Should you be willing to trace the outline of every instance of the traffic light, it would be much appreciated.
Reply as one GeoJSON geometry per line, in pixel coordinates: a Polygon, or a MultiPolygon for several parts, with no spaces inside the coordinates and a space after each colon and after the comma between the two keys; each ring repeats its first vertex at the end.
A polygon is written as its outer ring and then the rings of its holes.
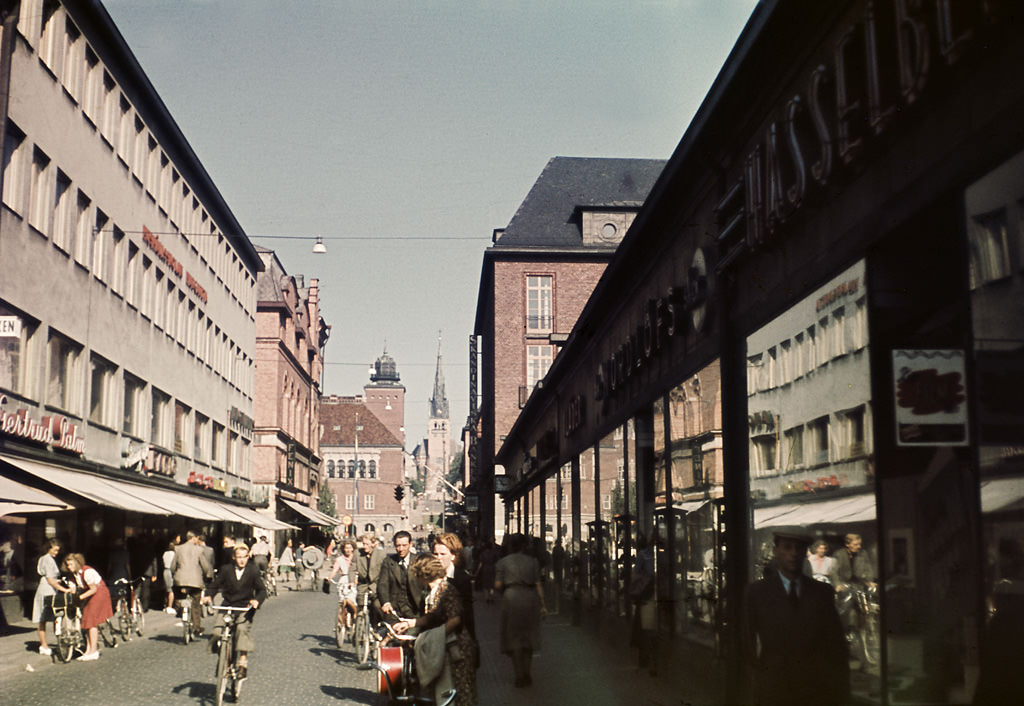
{"type": "Polygon", "coordinates": [[[404,497],[405,492],[403,485],[400,484],[395,486],[394,492],[394,496],[397,501],[401,501],[404,497]]]}

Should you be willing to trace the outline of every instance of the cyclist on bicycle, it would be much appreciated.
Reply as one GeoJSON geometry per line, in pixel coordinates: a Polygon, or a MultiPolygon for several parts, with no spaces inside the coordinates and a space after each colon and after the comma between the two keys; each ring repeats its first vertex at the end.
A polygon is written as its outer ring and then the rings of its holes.
{"type": "Polygon", "coordinates": [[[192,603],[191,617],[194,635],[202,635],[201,616],[199,608],[200,595],[204,586],[204,578],[212,573],[212,568],[200,544],[199,535],[189,530],[186,535],[186,541],[174,547],[174,558],[171,565],[174,584],[178,595],[186,596],[192,603]]]}
{"type": "Polygon", "coordinates": [[[341,545],[341,552],[334,561],[328,580],[333,582],[335,577],[339,577],[338,584],[339,601],[345,612],[346,621],[349,622],[349,616],[354,616],[356,611],[357,586],[358,578],[356,569],[357,565],[356,549],[354,541],[345,538],[341,545]]]}
{"type": "Polygon", "coordinates": [[[269,544],[266,536],[260,536],[255,544],[251,547],[250,552],[251,561],[257,568],[261,572],[266,572],[269,566],[269,561],[271,552],[271,548],[269,544]]]}
{"type": "MultiPolygon", "coordinates": [[[[232,607],[247,607],[251,609],[236,624],[237,646],[239,654],[238,661],[238,679],[244,679],[247,674],[247,654],[254,649],[254,642],[250,633],[254,610],[258,608],[266,598],[266,590],[256,565],[249,563],[249,550],[243,543],[234,547],[234,562],[221,567],[203,600],[205,604],[210,604],[214,595],[221,593],[223,597],[222,605],[232,607]]],[[[210,649],[215,655],[219,648],[219,640],[224,624],[223,614],[219,613],[210,641],[210,649]]]]}

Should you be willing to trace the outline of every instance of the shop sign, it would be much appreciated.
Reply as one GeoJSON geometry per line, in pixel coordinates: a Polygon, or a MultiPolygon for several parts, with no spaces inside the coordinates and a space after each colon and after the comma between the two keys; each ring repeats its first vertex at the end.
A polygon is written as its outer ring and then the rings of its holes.
{"type": "Polygon", "coordinates": [[[251,438],[254,430],[254,420],[232,405],[229,411],[229,421],[231,428],[241,433],[248,438],[251,438]]]}
{"type": "Polygon", "coordinates": [[[0,316],[0,338],[21,338],[22,323],[20,317],[14,316],[0,316]]]}
{"type": "Polygon", "coordinates": [[[10,436],[47,445],[49,447],[82,455],[85,449],[85,439],[78,435],[78,425],[73,423],[65,417],[57,415],[42,416],[38,422],[28,417],[28,408],[22,408],[12,413],[1,408],[9,401],[5,395],[0,395],[0,433],[10,436]]]}
{"type": "Polygon", "coordinates": [[[699,332],[705,329],[708,319],[707,305],[710,299],[705,257],[702,250],[698,248],[683,282],[667,289],[662,296],[647,301],[636,314],[637,325],[598,367],[595,383],[595,399],[599,401],[609,400],[623,388],[629,378],[643,370],[671,338],[685,335],[691,331],[699,332]]]}
{"type": "Polygon", "coordinates": [[[191,471],[187,479],[187,484],[191,486],[207,489],[214,489],[214,478],[211,476],[204,476],[193,471],[191,471]]]}
{"type": "Polygon", "coordinates": [[[206,291],[190,273],[184,271],[184,267],[164,245],[156,234],[152,233],[147,227],[143,225],[143,242],[151,249],[158,259],[165,263],[170,270],[180,279],[184,275],[187,287],[196,294],[198,298],[202,300],[204,304],[208,302],[208,295],[206,291]]]}
{"type": "Polygon", "coordinates": [[[720,268],[736,260],[744,250],[751,250],[770,240],[803,207],[812,190],[827,187],[842,168],[864,159],[870,143],[883,135],[891,124],[924,96],[930,85],[936,83],[939,65],[955,65],[977,41],[982,24],[1000,19],[979,15],[999,13],[999,3],[978,3],[978,12],[963,12],[948,0],[926,7],[924,3],[895,2],[885,13],[878,3],[865,2],[861,14],[844,25],[838,37],[825,48],[826,57],[811,72],[804,87],[779,107],[755,145],[741,161],[739,177],[716,206],[720,242],[730,243],[729,252],[720,260],[720,268]],[[932,47],[937,47],[941,56],[933,56],[932,47]]]}
{"type": "Polygon", "coordinates": [[[893,350],[893,361],[897,446],[966,446],[968,442],[965,363],[964,350],[893,350]]]}
{"type": "Polygon", "coordinates": [[[144,469],[146,473],[161,475],[170,477],[174,477],[176,472],[176,457],[172,454],[167,453],[150,447],[147,455],[144,469]]]}

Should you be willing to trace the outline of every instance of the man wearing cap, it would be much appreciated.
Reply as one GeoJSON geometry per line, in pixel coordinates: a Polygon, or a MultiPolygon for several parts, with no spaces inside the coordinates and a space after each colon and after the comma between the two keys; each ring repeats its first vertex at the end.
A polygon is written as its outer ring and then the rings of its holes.
{"type": "Polygon", "coordinates": [[[827,706],[845,704],[849,693],[849,672],[848,653],[831,587],[803,575],[802,568],[812,537],[801,528],[781,527],[775,529],[773,554],[777,572],[748,586],[744,602],[744,648],[754,676],[755,704],[762,706],[793,706],[806,703],[827,706]]]}

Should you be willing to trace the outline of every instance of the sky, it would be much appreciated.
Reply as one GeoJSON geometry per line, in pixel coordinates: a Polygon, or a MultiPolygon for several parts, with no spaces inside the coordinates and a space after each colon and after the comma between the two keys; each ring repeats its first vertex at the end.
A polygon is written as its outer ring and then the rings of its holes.
{"type": "Polygon", "coordinates": [[[149,78],[252,242],[275,250],[288,274],[319,279],[322,317],[333,328],[325,350],[324,394],[361,395],[373,362],[385,351],[394,358],[406,391],[406,446],[410,451],[425,438],[440,338],[453,433],[458,436],[469,411],[469,338],[473,329],[482,257],[495,229],[505,227],[550,158],[555,156],[669,159],[755,6],[753,0],[103,0],[106,7],[149,78]],[[312,244],[322,235],[328,253],[313,255],[312,244]]]}

